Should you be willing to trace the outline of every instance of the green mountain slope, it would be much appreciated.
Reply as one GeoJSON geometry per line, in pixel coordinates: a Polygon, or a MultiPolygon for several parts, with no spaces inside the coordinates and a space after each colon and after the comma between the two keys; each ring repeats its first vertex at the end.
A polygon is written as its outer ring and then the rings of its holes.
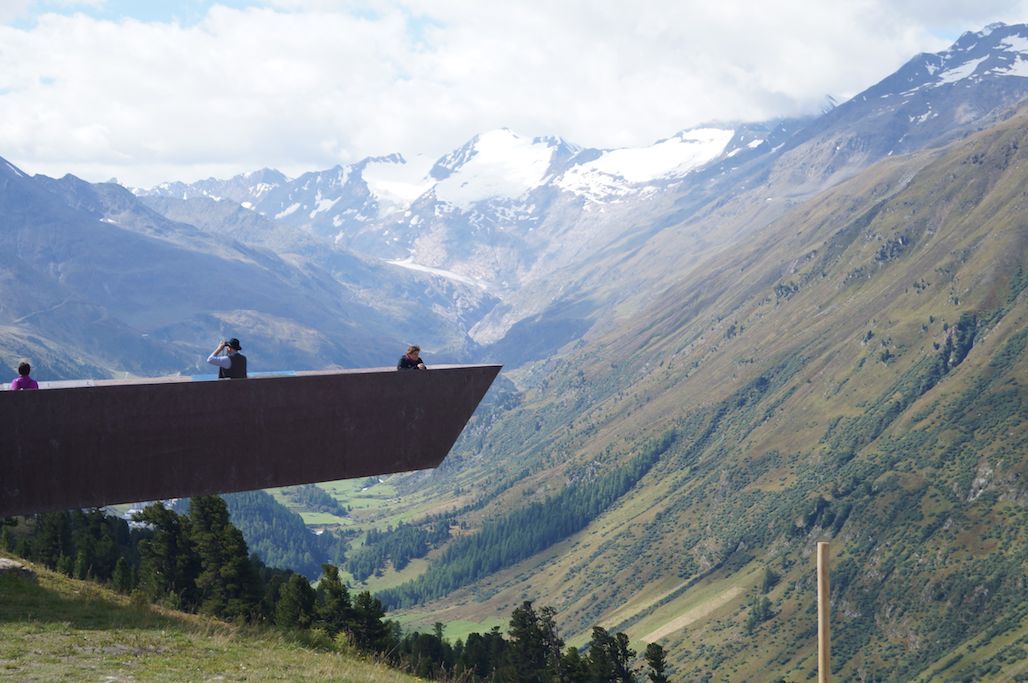
{"type": "Polygon", "coordinates": [[[73,580],[40,567],[34,567],[35,577],[0,570],[0,678],[21,681],[83,680],[127,680],[178,681],[211,680],[255,681],[349,681],[362,683],[419,680],[378,664],[332,652],[320,652],[300,645],[271,630],[237,627],[211,619],[148,606],[133,606],[128,599],[93,583],[73,580]]]}
{"type": "MultiPolygon", "coordinates": [[[[443,473],[409,480],[412,492],[386,511],[461,508],[462,538],[498,527],[534,505],[550,516],[565,515],[566,487],[587,487],[629,467],[659,440],[665,447],[636,483],[578,529],[550,535],[545,550],[507,554],[515,564],[478,578],[434,602],[409,609],[412,619],[483,619],[501,614],[526,597],[557,608],[562,627],[580,644],[593,623],[625,631],[636,640],[660,640],[682,676],[720,680],[804,680],[814,667],[813,550],[817,540],[832,541],[835,670],[845,680],[958,680],[967,675],[1004,680],[1026,673],[1028,544],[1026,399],[1028,324],[1028,114],[1023,110],[1002,124],[940,150],[888,160],[696,261],[648,258],[692,227],[664,232],[621,268],[652,269],[642,308],[612,311],[604,336],[514,374],[522,399],[498,405],[471,429],[443,473]]],[[[439,549],[428,555],[435,574],[480,560],[439,549]]]]}

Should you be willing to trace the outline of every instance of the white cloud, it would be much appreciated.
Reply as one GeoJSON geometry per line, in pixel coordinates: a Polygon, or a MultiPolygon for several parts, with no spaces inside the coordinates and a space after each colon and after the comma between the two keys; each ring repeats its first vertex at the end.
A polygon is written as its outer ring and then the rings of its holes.
{"type": "Polygon", "coordinates": [[[25,15],[29,10],[32,0],[0,0],[0,22],[5,23],[15,20],[25,15]]]}
{"type": "Polygon", "coordinates": [[[506,126],[526,135],[558,134],[587,147],[639,146],[709,120],[756,120],[815,111],[826,94],[847,97],[883,78],[917,52],[943,49],[954,36],[941,37],[938,32],[977,29],[995,19],[1017,22],[1027,4],[938,2],[919,0],[891,3],[870,0],[685,3],[675,0],[634,3],[583,0],[498,2],[451,0],[358,3],[324,0],[276,0],[245,10],[213,6],[201,22],[189,25],[44,14],[29,28],[0,27],[0,155],[32,172],[60,175],[68,171],[94,181],[116,176],[128,185],[229,174],[271,165],[292,174],[395,151],[443,154],[481,131],[506,126]]]}

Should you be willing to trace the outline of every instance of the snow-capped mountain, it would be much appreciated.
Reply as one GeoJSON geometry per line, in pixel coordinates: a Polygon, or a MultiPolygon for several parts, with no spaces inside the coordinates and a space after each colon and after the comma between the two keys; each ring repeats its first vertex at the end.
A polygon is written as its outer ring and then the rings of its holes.
{"type": "Polygon", "coordinates": [[[277,170],[264,168],[260,170],[239,175],[227,180],[210,178],[189,184],[178,181],[163,183],[148,190],[133,190],[138,196],[161,196],[182,199],[190,199],[198,197],[208,197],[216,200],[228,199],[244,206],[250,206],[259,201],[267,192],[288,182],[288,178],[277,170]]]}
{"type": "Polygon", "coordinates": [[[514,200],[524,196],[544,183],[563,168],[571,157],[579,151],[578,147],[559,138],[552,137],[529,139],[521,137],[507,128],[478,135],[459,149],[439,160],[432,169],[431,176],[436,182],[430,191],[438,201],[464,211],[481,202],[514,200]]]}
{"type": "Polygon", "coordinates": [[[647,197],[716,160],[724,160],[760,146],[765,133],[708,127],[684,131],[646,147],[608,150],[584,149],[559,137],[524,137],[506,128],[485,132],[428,166],[422,158],[410,162],[398,153],[288,179],[277,171],[267,169],[222,181],[211,179],[192,184],[168,183],[135,193],[142,196],[187,199],[201,197],[231,201],[285,225],[336,240],[338,245],[406,267],[440,273],[453,279],[502,290],[512,287],[518,271],[526,262],[524,237],[542,223],[554,206],[632,202],[647,197]]]}
{"type": "MultiPolygon", "coordinates": [[[[598,305],[595,290],[608,275],[598,264],[612,254],[627,255],[659,239],[691,240],[696,249],[710,248],[773,221],[790,206],[857,173],[885,157],[941,145],[1001,118],[1028,93],[1028,25],[995,25],[964,35],[943,53],[917,55],[895,73],[837,107],[832,99],[819,117],[756,123],[714,124],[686,130],[642,148],[587,149],[559,138],[521,136],[507,128],[484,132],[433,163],[392,154],[287,180],[272,171],[203,185],[154,187],[153,193],[187,195],[192,192],[232,199],[281,225],[332,238],[338,246],[409,269],[430,272],[501,298],[471,331],[478,342],[491,343],[530,320],[547,321],[547,309],[583,316],[585,321],[562,328],[579,334],[598,305]],[[590,304],[567,304],[583,296],[590,304]]],[[[631,296],[631,285],[611,292],[609,296],[631,296]]],[[[620,274],[630,280],[648,275],[632,272],[620,274]]]]}
{"type": "MultiPolygon", "coordinates": [[[[884,155],[901,154],[949,141],[1006,115],[1008,108],[1024,97],[1028,85],[1028,25],[993,24],[978,32],[966,32],[946,51],[915,56],[896,72],[821,117],[804,135],[790,142],[787,149],[830,131],[844,130],[848,134],[833,141],[860,165],[865,157],[876,158],[884,155]]],[[[832,166],[839,169],[849,164],[849,158],[832,166]]]]}
{"type": "Polygon", "coordinates": [[[1016,77],[1028,77],[1028,28],[1024,25],[1008,26],[998,22],[977,33],[967,32],[948,50],[935,54],[924,54],[914,58],[892,78],[884,80],[881,85],[900,85],[905,82],[908,87],[902,94],[908,95],[919,89],[934,88],[966,80],[971,84],[980,82],[989,78],[1016,77]]]}
{"type": "MultiPolygon", "coordinates": [[[[679,178],[721,156],[735,135],[735,130],[714,128],[702,128],[683,132],[647,147],[609,150],[600,152],[594,159],[573,165],[557,178],[556,183],[561,189],[596,202],[610,201],[638,192],[640,187],[650,187],[673,178],[679,178]]],[[[759,139],[751,142],[755,146],[761,144],[759,139]]]]}
{"type": "Polygon", "coordinates": [[[359,252],[377,256],[407,267],[428,267],[470,278],[502,297],[519,290],[527,280],[569,265],[621,238],[627,229],[640,235],[637,220],[660,206],[662,211],[679,199],[684,187],[709,184],[708,176],[716,165],[721,173],[771,151],[799,127],[798,121],[708,126],[683,131],[644,147],[606,150],[581,148],[560,138],[525,138],[507,129],[481,134],[439,161],[433,169],[434,185],[403,212],[369,224],[348,238],[347,244],[359,252]],[[646,210],[634,209],[645,202],[646,210]]]}
{"type": "Polygon", "coordinates": [[[229,200],[269,218],[324,236],[341,238],[368,222],[405,207],[429,186],[425,179],[429,166],[422,158],[410,163],[398,153],[382,157],[371,157],[351,165],[339,165],[327,170],[306,173],[292,180],[276,170],[268,169],[239,175],[227,180],[209,179],[190,184],[176,182],[133,191],[139,196],[187,199],[206,197],[217,200],[229,200]]]}

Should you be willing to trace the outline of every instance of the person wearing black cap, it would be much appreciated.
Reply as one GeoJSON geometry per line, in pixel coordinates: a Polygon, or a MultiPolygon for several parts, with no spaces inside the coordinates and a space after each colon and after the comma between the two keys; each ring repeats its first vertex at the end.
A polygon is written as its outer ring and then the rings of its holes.
{"type": "Polygon", "coordinates": [[[241,346],[239,340],[235,338],[222,341],[212,354],[208,357],[207,362],[219,367],[219,378],[247,378],[247,359],[241,352],[241,346]],[[221,355],[224,350],[225,355],[221,355]]]}

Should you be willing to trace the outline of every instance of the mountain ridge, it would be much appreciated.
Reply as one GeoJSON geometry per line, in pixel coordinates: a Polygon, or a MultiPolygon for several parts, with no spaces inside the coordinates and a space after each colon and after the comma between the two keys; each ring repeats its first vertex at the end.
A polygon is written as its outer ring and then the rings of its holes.
{"type": "MultiPolygon", "coordinates": [[[[662,296],[583,348],[523,368],[514,375],[523,391],[518,409],[492,418],[492,427],[461,444],[447,473],[420,478],[409,502],[451,498],[449,491],[498,484],[486,508],[464,520],[473,530],[530,501],[541,502],[590,471],[608,472],[628,459],[642,441],[672,429],[672,446],[631,493],[565,541],[425,606],[405,608],[413,614],[486,615],[522,594],[551,601],[575,639],[592,623],[625,630],[635,639],[657,632],[681,671],[745,681],[760,670],[789,678],[806,675],[813,639],[803,638],[808,562],[816,540],[834,540],[837,674],[903,680],[944,668],[950,648],[996,641],[1008,660],[1028,631],[1017,592],[1025,545],[1025,438],[1028,317],[1023,269],[1028,250],[1023,219],[1028,113],[1024,109],[1006,122],[945,148],[886,160],[772,223],[747,251],[711,255],[662,296]],[[764,566],[785,578],[769,593],[771,612],[759,649],[743,627],[764,566]],[[919,542],[950,560],[911,566],[919,542]],[[684,626],[669,626],[695,605],[711,608],[684,626]],[[932,586],[940,598],[918,603],[918,582],[932,586]],[[923,644],[911,652],[889,650],[898,637],[923,644]],[[890,604],[910,616],[888,629],[890,604]],[[942,426],[949,423],[964,435],[957,448],[942,426]],[[992,598],[966,603],[985,581],[992,598]],[[959,615],[960,628],[948,626],[947,612],[959,615]]],[[[975,670],[970,657],[955,669],[975,670]]]]}

